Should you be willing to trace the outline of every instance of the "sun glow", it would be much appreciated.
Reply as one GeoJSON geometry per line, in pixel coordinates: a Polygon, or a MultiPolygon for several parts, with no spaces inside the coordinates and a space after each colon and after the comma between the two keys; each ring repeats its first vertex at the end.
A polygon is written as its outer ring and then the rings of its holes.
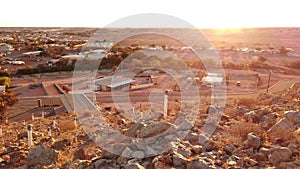
{"type": "Polygon", "coordinates": [[[256,27],[299,27],[300,23],[298,18],[299,13],[297,1],[288,0],[282,1],[272,1],[248,0],[244,1],[236,0],[218,1],[220,0],[194,1],[173,1],[173,2],[157,0],[153,0],[146,4],[141,3],[137,0],[123,1],[112,0],[108,1],[99,1],[87,0],[78,2],[55,0],[50,1],[46,0],[42,3],[37,0],[27,0],[25,1],[11,0],[1,2],[0,19],[0,26],[8,27],[12,26],[33,27],[47,26],[56,27],[103,27],[123,17],[139,14],[148,13],[152,13],[165,14],[177,17],[186,21],[199,28],[233,28],[256,27]]]}

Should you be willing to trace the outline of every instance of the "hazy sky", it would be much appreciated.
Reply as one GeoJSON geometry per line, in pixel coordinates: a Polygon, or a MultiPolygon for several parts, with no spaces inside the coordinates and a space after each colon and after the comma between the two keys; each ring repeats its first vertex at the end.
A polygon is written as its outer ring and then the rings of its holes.
{"type": "Polygon", "coordinates": [[[196,0],[192,1],[186,0],[182,0],[178,1],[174,0],[150,0],[146,1],[140,0],[105,0],[107,1],[97,0],[94,1],[90,0],[79,1],[63,0],[8,0],[1,1],[0,18],[0,27],[18,26],[25,27],[42,27],[46,26],[59,27],[103,27],[121,18],[132,15],[146,13],[159,13],[171,15],[182,19],[199,28],[230,28],[253,27],[300,27],[300,8],[297,0],[236,0],[196,0]]]}

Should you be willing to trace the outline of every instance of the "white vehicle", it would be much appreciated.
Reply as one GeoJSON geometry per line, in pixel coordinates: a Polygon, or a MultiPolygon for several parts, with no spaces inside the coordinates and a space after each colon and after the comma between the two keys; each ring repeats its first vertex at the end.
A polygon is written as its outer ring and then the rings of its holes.
{"type": "Polygon", "coordinates": [[[25,65],[25,62],[23,61],[12,61],[11,63],[14,65],[25,65]]]}

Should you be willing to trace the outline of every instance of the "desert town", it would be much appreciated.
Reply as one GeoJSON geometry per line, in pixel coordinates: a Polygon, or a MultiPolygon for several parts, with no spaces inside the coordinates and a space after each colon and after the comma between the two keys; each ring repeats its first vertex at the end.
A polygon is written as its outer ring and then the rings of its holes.
{"type": "MultiPolygon", "coordinates": [[[[300,34],[300,28],[277,28],[245,29],[238,32],[229,32],[226,36],[214,30],[203,30],[211,46],[199,43],[188,46],[171,38],[156,34],[139,34],[120,41],[114,36],[117,32],[130,35],[132,29],[109,29],[99,30],[91,28],[0,28],[1,88],[0,168],[115,168],[136,169],[186,168],[190,169],[203,168],[296,168],[300,166],[300,76],[300,46],[297,45],[299,40],[293,37],[300,34]],[[208,134],[204,132],[207,122],[217,111],[218,122],[213,124],[214,131],[208,134]],[[188,116],[183,110],[196,111],[195,117],[184,119],[179,125],[176,120],[182,116],[188,116]],[[110,136],[98,138],[97,133],[101,133],[108,126],[114,129],[110,136]],[[213,104],[214,91],[226,101],[222,105],[213,104]],[[134,143],[135,139],[155,137],[142,145],[134,143]],[[134,139],[127,139],[120,143],[118,133],[134,139]],[[182,93],[190,100],[189,105],[183,105],[182,93]],[[211,68],[221,70],[221,74],[207,71],[211,68]],[[98,140],[106,145],[107,149],[96,144],[98,140]],[[194,51],[198,51],[204,57],[198,58],[194,51]],[[211,53],[217,54],[218,61],[211,57],[211,53]],[[176,132],[165,132],[170,128],[175,128],[176,132]],[[169,148],[164,151],[160,150],[162,145],[169,148]],[[199,104],[191,103],[195,99],[199,104]],[[185,133],[183,138],[179,133],[185,133]]],[[[179,30],[184,34],[190,30],[179,30]]]]}

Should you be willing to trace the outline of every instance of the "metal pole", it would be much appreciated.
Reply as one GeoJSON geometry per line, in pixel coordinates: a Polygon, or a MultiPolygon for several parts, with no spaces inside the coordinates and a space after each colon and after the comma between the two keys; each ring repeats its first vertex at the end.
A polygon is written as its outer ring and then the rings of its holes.
{"type": "Polygon", "coordinates": [[[268,79],[267,90],[266,92],[268,93],[269,92],[269,88],[271,75],[271,71],[269,71],[269,75],[268,79]]]}
{"type": "Polygon", "coordinates": [[[164,117],[165,119],[167,117],[168,105],[168,96],[169,90],[165,90],[164,95],[164,107],[163,111],[164,117]]]}

